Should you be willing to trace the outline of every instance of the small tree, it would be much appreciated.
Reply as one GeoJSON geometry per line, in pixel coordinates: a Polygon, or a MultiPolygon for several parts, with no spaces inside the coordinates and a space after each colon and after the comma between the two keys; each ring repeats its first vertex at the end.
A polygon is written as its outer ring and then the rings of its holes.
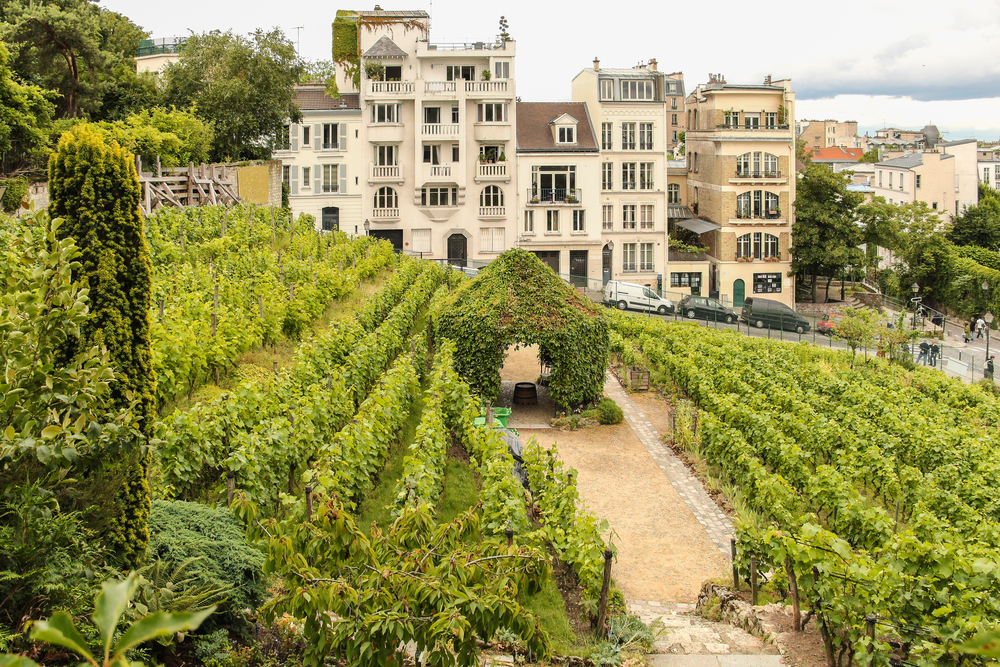
{"type": "MultiPolygon", "coordinates": [[[[58,235],[74,238],[81,251],[80,266],[73,271],[73,280],[87,282],[91,304],[89,317],[78,335],[67,340],[65,358],[95,346],[106,348],[115,370],[112,399],[124,408],[136,401],[134,412],[139,430],[149,438],[156,416],[155,386],[150,339],[151,278],[152,268],[139,207],[141,194],[133,156],[116,143],[106,144],[95,131],[83,125],[63,135],[49,165],[50,215],[65,219],[58,235]]],[[[150,506],[145,457],[137,445],[118,463],[125,479],[116,494],[115,516],[111,526],[111,552],[119,555],[127,565],[136,566],[144,553],[148,540],[147,520],[150,506]]]]}
{"type": "Polygon", "coordinates": [[[844,317],[836,323],[832,334],[834,338],[845,341],[852,351],[851,367],[853,368],[857,349],[861,347],[867,348],[873,346],[877,341],[879,330],[878,314],[872,310],[847,308],[844,312],[844,317]]]}

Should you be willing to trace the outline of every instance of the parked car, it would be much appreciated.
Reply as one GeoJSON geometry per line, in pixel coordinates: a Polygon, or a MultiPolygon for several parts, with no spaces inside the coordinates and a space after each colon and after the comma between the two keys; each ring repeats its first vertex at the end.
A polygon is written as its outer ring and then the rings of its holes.
{"type": "Polygon", "coordinates": [[[674,304],[669,300],[660,296],[649,288],[638,284],[616,281],[609,281],[604,287],[604,300],[605,304],[622,310],[633,309],[649,311],[654,311],[661,315],[666,315],[674,312],[674,304]]]}
{"type": "Polygon", "coordinates": [[[831,335],[835,329],[837,324],[840,322],[843,316],[836,314],[832,315],[824,314],[821,320],[817,321],[816,328],[818,333],[826,335],[831,335]]]}
{"type": "Polygon", "coordinates": [[[731,324],[737,321],[738,317],[737,313],[724,305],[716,299],[707,297],[689,295],[683,297],[678,305],[679,311],[684,317],[691,319],[703,319],[731,324]]]}
{"type": "Polygon", "coordinates": [[[745,299],[740,319],[750,325],[760,328],[774,328],[796,332],[800,334],[807,332],[812,328],[808,320],[783,303],[769,299],[754,297],[749,297],[745,299]]]}

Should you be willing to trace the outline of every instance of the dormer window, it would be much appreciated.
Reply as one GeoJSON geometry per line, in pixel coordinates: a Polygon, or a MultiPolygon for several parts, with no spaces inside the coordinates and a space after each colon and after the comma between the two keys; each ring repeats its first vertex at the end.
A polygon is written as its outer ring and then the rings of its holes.
{"type": "Polygon", "coordinates": [[[568,114],[563,114],[550,122],[553,139],[556,145],[577,144],[577,130],[578,120],[568,114]]]}
{"type": "Polygon", "coordinates": [[[653,87],[653,80],[622,80],[621,85],[621,100],[654,100],[653,87]]]}
{"type": "Polygon", "coordinates": [[[614,79],[600,79],[601,97],[602,100],[614,100],[614,79]]]}
{"type": "Polygon", "coordinates": [[[575,138],[575,127],[558,127],[558,138],[557,142],[561,144],[569,144],[576,143],[575,138]]]}

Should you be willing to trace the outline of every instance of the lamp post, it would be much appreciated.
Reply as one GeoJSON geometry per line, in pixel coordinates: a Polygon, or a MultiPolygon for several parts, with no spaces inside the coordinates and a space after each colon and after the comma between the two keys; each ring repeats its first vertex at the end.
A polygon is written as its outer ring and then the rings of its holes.
{"type": "Polygon", "coordinates": [[[987,312],[984,316],[984,320],[986,323],[986,337],[987,341],[986,352],[986,359],[988,360],[990,357],[990,350],[991,324],[994,319],[993,313],[987,312]]]}
{"type": "Polygon", "coordinates": [[[916,325],[917,313],[921,299],[917,295],[920,289],[919,284],[915,282],[911,287],[914,296],[911,300],[914,309],[912,321],[912,328],[916,330],[916,325]]]}
{"type": "Polygon", "coordinates": [[[363,224],[363,226],[365,231],[365,235],[368,236],[370,235],[370,221],[366,218],[363,224]]]}

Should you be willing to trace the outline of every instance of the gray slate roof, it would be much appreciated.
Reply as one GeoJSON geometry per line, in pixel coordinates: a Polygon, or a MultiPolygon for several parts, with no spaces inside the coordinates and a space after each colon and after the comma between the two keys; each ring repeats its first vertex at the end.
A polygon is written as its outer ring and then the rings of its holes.
{"type": "Polygon", "coordinates": [[[362,56],[366,58],[405,58],[409,55],[399,47],[387,36],[383,36],[362,56]]]}
{"type": "Polygon", "coordinates": [[[890,159],[876,163],[880,166],[888,167],[905,168],[907,169],[922,165],[923,161],[921,153],[914,153],[913,154],[890,159]]]}
{"type": "Polygon", "coordinates": [[[426,11],[420,10],[372,10],[368,11],[358,11],[357,14],[363,16],[400,18],[409,19],[430,18],[430,16],[426,11]]]}

